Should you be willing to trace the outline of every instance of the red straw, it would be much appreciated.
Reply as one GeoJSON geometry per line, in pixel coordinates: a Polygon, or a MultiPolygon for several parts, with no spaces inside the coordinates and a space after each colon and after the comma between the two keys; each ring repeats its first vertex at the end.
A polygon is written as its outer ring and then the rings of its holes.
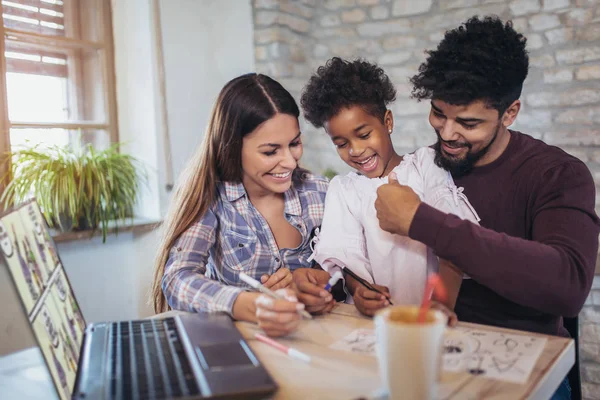
{"type": "Polygon", "coordinates": [[[447,297],[447,292],[445,287],[441,279],[438,274],[433,273],[428,276],[423,299],[420,307],[418,316],[417,321],[419,323],[424,323],[426,314],[430,307],[431,303],[432,296],[435,291],[436,298],[442,301],[446,301],[447,297]]]}

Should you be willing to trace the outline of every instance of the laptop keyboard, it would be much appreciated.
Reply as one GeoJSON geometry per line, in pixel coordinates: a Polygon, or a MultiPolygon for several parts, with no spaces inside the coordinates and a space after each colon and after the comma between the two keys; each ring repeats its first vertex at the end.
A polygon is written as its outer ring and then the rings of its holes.
{"type": "Polygon", "coordinates": [[[192,370],[175,326],[173,317],[161,320],[146,320],[119,322],[113,323],[111,327],[110,346],[111,357],[109,362],[110,374],[110,397],[114,399],[158,399],[198,395],[199,393],[192,370]]]}

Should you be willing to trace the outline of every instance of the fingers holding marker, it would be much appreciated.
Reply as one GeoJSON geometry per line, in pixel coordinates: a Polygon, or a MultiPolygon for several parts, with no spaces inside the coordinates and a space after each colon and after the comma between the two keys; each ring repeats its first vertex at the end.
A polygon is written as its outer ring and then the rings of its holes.
{"type": "Polygon", "coordinates": [[[270,275],[266,274],[261,276],[261,282],[264,286],[273,290],[288,287],[291,283],[293,278],[291,273],[289,269],[285,268],[279,268],[276,272],[270,275]]]}

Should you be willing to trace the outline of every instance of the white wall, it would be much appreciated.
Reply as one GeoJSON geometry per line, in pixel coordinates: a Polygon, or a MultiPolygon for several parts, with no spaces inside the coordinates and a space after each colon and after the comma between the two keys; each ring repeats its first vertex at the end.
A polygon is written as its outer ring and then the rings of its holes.
{"type": "MultiPolygon", "coordinates": [[[[200,141],[214,99],[224,83],[236,76],[254,70],[253,48],[252,12],[249,0],[160,0],[169,128],[171,135],[175,177],[200,141]]],[[[151,218],[163,215],[167,205],[169,195],[165,189],[164,162],[161,134],[161,119],[157,72],[152,0],[112,0],[120,139],[128,143],[126,149],[147,164],[150,174],[148,188],[139,210],[139,215],[151,218]]],[[[87,322],[145,317],[151,313],[151,309],[146,305],[158,235],[154,232],[137,235],[130,232],[109,237],[104,245],[99,238],[60,244],[59,251],[87,322]]],[[[0,355],[31,346],[33,342],[6,271],[0,271],[0,302],[3,306],[0,316],[0,355]]]]}
{"type": "Polygon", "coordinates": [[[254,63],[252,9],[250,0],[160,0],[163,46],[167,94],[168,122],[172,147],[174,176],[177,177],[192,153],[201,141],[214,100],[225,83],[235,77],[248,72],[254,72],[254,63]]]}

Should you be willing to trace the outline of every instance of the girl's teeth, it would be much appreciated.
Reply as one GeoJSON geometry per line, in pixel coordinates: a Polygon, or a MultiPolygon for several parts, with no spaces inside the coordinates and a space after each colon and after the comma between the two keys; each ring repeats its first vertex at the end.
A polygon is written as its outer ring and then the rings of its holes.
{"type": "Polygon", "coordinates": [[[358,163],[362,169],[366,171],[370,171],[373,167],[374,168],[377,162],[377,158],[375,154],[364,161],[358,163]]]}
{"type": "Polygon", "coordinates": [[[280,178],[285,178],[290,175],[291,172],[286,172],[288,173],[276,174],[271,174],[275,177],[280,178]]]}

